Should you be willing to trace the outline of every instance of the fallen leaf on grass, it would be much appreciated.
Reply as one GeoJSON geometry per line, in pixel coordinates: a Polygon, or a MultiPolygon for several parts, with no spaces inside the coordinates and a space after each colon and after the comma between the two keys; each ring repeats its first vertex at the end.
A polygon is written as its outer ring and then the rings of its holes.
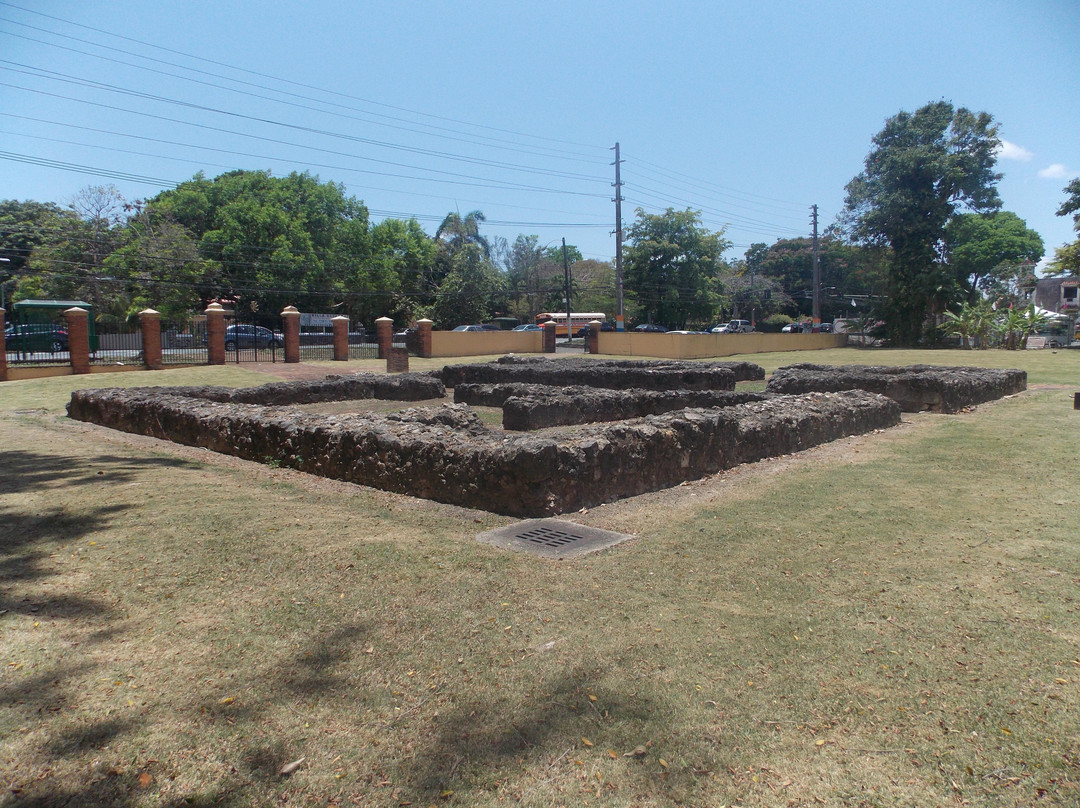
{"type": "Polygon", "coordinates": [[[144,788],[148,787],[152,784],[153,780],[152,776],[145,772],[139,774],[137,781],[140,787],[144,788]]]}
{"type": "Polygon", "coordinates": [[[624,753],[623,757],[636,757],[638,758],[643,757],[647,754],[647,750],[645,746],[639,745],[632,750],[626,753],[624,753]]]}
{"type": "Polygon", "coordinates": [[[279,776],[288,776],[297,770],[303,763],[306,759],[306,757],[302,757],[294,761],[283,765],[279,771],[279,776]]]}
{"type": "Polygon", "coordinates": [[[595,745],[590,740],[584,737],[581,738],[582,742],[584,746],[588,747],[592,747],[595,745]]]}

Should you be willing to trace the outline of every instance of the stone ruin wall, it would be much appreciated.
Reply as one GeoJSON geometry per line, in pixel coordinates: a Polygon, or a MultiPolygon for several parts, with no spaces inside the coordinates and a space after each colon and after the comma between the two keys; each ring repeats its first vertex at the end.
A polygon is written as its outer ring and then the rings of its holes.
{"type": "Polygon", "coordinates": [[[521,517],[547,516],[668,487],[744,463],[798,451],[842,437],[897,425],[902,408],[952,411],[1025,389],[1026,373],[968,368],[836,368],[802,364],[776,372],[766,394],[731,392],[736,377],[758,378],[759,367],[748,363],[639,363],[525,360],[508,358],[492,364],[450,366],[439,372],[397,375],[359,374],[311,382],[277,383],[236,390],[221,387],[143,388],[76,391],[67,409],[73,418],[329,477],[429,499],[521,517]],[[488,429],[466,405],[454,404],[380,415],[316,415],[292,409],[290,405],[309,402],[374,398],[416,402],[444,397],[446,385],[492,407],[501,398],[505,416],[535,430],[560,418],[589,419],[606,410],[638,413],[629,419],[550,430],[543,435],[496,432],[488,429]],[[534,378],[558,386],[540,388],[534,378]]]}
{"type": "Polygon", "coordinates": [[[522,517],[553,515],[671,486],[747,462],[804,449],[842,437],[888,427],[900,422],[900,408],[889,398],[859,391],[775,398],[719,409],[692,409],[605,425],[578,427],[556,436],[510,435],[490,431],[463,404],[417,409],[394,415],[321,416],[289,409],[156,393],[146,388],[75,391],[68,407],[69,417],[262,462],[271,462],[318,475],[448,503],[522,517]]]}
{"type": "Polygon", "coordinates": [[[719,390],[677,390],[662,392],[636,390],[614,390],[582,386],[556,387],[542,385],[509,383],[505,384],[460,384],[454,388],[454,402],[477,406],[501,407],[503,411],[503,429],[517,431],[531,431],[551,427],[623,420],[665,413],[690,407],[706,408],[723,407],[765,400],[768,394],[719,390]]]}
{"type": "Polygon", "coordinates": [[[772,376],[766,388],[771,393],[792,394],[859,389],[885,395],[897,401],[905,412],[931,411],[955,414],[962,409],[1024,391],[1027,385],[1027,374],[1024,370],[968,367],[947,367],[920,365],[899,367],[854,365],[848,366],[830,366],[805,363],[779,368],[772,376]]]}

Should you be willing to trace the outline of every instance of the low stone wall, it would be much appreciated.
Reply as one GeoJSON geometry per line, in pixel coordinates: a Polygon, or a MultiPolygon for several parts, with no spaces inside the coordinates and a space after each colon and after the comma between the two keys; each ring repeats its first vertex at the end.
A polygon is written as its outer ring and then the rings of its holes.
{"type": "Polygon", "coordinates": [[[571,356],[554,359],[538,356],[526,356],[508,355],[495,360],[496,364],[547,366],[557,363],[561,366],[572,366],[592,368],[635,370],[663,368],[667,369],[698,370],[705,368],[726,368],[734,373],[737,381],[756,381],[765,379],[765,370],[760,365],[747,361],[686,361],[667,359],[651,360],[596,359],[585,357],[571,356]]]}
{"type": "Polygon", "coordinates": [[[653,390],[735,390],[736,374],[731,368],[690,363],[684,367],[665,364],[643,368],[610,366],[601,362],[593,363],[553,360],[545,362],[520,362],[516,361],[473,364],[449,365],[442,369],[440,376],[446,387],[455,387],[460,384],[498,384],[513,383],[558,386],[578,386],[622,390],[632,389],[653,390]]]}
{"type": "Polygon", "coordinates": [[[895,425],[901,416],[898,405],[890,399],[861,391],[776,398],[719,409],[689,409],[670,414],[569,430],[558,436],[508,435],[487,430],[466,406],[450,405],[390,415],[321,416],[286,408],[272,408],[177,395],[152,388],[75,391],[68,406],[69,417],[121,430],[161,438],[262,462],[274,462],[314,474],[449,503],[523,517],[552,515],[670,486],[746,462],[805,449],[829,440],[895,425]]]}
{"type": "Polygon", "coordinates": [[[1013,369],[992,369],[973,367],[948,367],[921,365],[901,367],[869,366],[828,366],[805,363],[780,368],[773,375],[766,388],[768,392],[793,394],[817,391],[821,392],[860,389],[885,395],[897,401],[905,412],[932,411],[946,413],[955,413],[967,407],[1026,390],[1027,376],[1025,371],[1013,369]]]}
{"type": "Polygon", "coordinates": [[[527,431],[551,427],[623,420],[670,412],[690,407],[723,407],[766,399],[765,394],[707,390],[681,390],[660,392],[636,390],[616,390],[579,386],[565,387],[519,384],[487,385],[461,384],[454,388],[454,402],[480,406],[501,407],[503,411],[503,428],[508,430],[527,431]]]}
{"type": "Polygon", "coordinates": [[[188,387],[158,387],[136,388],[141,392],[147,392],[227,403],[240,403],[281,406],[294,404],[361,399],[379,399],[399,401],[418,401],[445,398],[446,388],[438,378],[422,373],[390,376],[370,373],[358,373],[351,375],[329,375],[323,380],[276,382],[248,388],[231,388],[216,386],[188,387]]]}

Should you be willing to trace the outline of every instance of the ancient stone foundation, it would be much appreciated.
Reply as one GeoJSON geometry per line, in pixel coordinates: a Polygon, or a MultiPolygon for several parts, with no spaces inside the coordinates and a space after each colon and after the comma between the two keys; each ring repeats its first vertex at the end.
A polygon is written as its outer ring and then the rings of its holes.
{"type": "Polygon", "coordinates": [[[500,384],[494,385],[460,384],[454,388],[454,402],[478,406],[501,407],[503,411],[503,428],[508,430],[529,431],[550,427],[622,420],[660,414],[690,407],[714,408],[765,400],[768,396],[758,393],[745,393],[722,390],[678,390],[662,392],[637,390],[614,390],[582,386],[560,387],[524,384],[500,384]]]}
{"type": "MultiPolygon", "coordinates": [[[[544,436],[514,435],[488,430],[465,405],[448,405],[387,415],[314,415],[286,407],[237,403],[255,391],[234,391],[223,397],[217,388],[138,388],[76,391],[67,409],[72,418],[263,462],[272,462],[315,474],[425,498],[517,516],[547,516],[667,487],[746,462],[805,449],[838,438],[898,424],[901,410],[894,400],[862,391],[774,397],[723,408],[693,409],[600,425],[583,426],[544,436]]],[[[289,397],[297,404],[301,395],[283,391],[280,385],[265,385],[261,395],[278,403],[289,397]]],[[[312,384],[311,394],[330,396],[340,380],[312,384]]]]}
{"type": "Polygon", "coordinates": [[[635,389],[659,391],[676,390],[734,390],[736,381],[741,380],[741,374],[731,367],[715,364],[681,363],[641,363],[643,367],[625,367],[613,362],[551,360],[517,361],[510,359],[491,363],[452,365],[447,366],[437,373],[447,387],[456,387],[460,384],[502,384],[511,383],[559,386],[585,386],[621,390],[635,389]]]}
{"type": "Polygon", "coordinates": [[[1026,390],[1027,376],[1025,371],[1013,369],[1002,370],[973,367],[945,367],[921,365],[901,367],[863,366],[830,366],[811,364],[797,364],[778,369],[773,375],[766,388],[768,392],[791,394],[859,389],[886,395],[898,402],[905,412],[932,411],[946,413],[955,413],[965,408],[1026,390]]]}
{"type": "Polygon", "coordinates": [[[243,403],[275,406],[332,401],[375,399],[402,401],[420,401],[446,397],[446,390],[441,381],[427,374],[408,374],[393,376],[370,373],[358,373],[351,375],[330,375],[322,380],[290,382],[278,382],[247,388],[232,388],[213,386],[193,387],[158,387],[136,388],[139,392],[201,399],[225,403],[243,403]]]}
{"type": "Polygon", "coordinates": [[[688,361],[676,360],[596,359],[579,356],[568,356],[553,360],[548,357],[512,354],[493,360],[496,365],[531,365],[541,367],[549,367],[555,364],[561,367],[610,368],[634,371],[652,370],[660,368],[690,370],[700,370],[704,368],[725,368],[735,373],[737,381],[756,381],[765,379],[765,371],[760,365],[746,361],[688,361]]]}

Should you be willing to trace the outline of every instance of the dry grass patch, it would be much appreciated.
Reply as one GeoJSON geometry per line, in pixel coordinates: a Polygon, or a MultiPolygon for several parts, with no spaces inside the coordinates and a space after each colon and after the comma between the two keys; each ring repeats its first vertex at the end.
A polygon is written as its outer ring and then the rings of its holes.
{"type": "MultiPolygon", "coordinates": [[[[0,688],[0,778],[12,805],[605,805],[1067,805],[1080,799],[1080,650],[1076,627],[1080,556],[1072,516],[1080,503],[1066,470],[1075,466],[1075,414],[1062,390],[1037,390],[957,416],[915,415],[896,430],[851,439],[575,515],[583,522],[640,536],[635,541],[569,562],[550,562],[476,543],[473,535],[511,520],[253,464],[69,421],[59,416],[60,380],[42,380],[18,393],[43,404],[30,415],[0,387],[0,554],[4,642],[0,688]],[[280,768],[304,758],[290,776],[280,768]]],[[[1080,385],[1080,365],[1038,368],[1045,384],[1080,385]]],[[[200,374],[203,383],[244,382],[230,368],[200,374]]],[[[192,383],[172,370],[167,384],[192,383]]]]}

